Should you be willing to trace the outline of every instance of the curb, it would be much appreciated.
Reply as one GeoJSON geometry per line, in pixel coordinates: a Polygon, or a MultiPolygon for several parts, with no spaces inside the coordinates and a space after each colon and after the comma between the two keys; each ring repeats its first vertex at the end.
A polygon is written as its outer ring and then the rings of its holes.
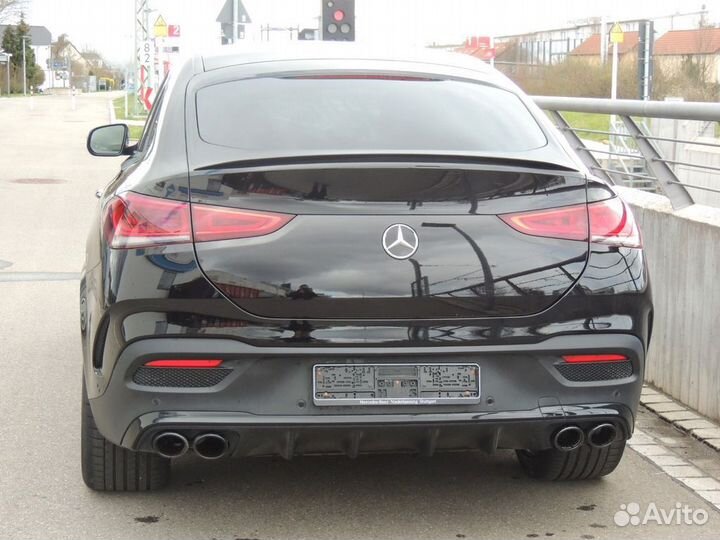
{"type": "Polygon", "coordinates": [[[669,396],[650,386],[644,384],[641,394],[640,403],[663,419],[717,451],[720,451],[720,425],[682,404],[674,400],[669,396]]]}
{"type": "Polygon", "coordinates": [[[703,471],[663,444],[653,436],[637,428],[628,442],[628,446],[656,466],[675,481],[683,485],[720,511],[720,481],[703,471]]]}

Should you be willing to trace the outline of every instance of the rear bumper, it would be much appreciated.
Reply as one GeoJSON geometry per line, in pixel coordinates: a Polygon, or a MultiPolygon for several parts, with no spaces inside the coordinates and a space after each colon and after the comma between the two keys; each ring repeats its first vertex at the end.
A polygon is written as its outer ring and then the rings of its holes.
{"type": "Polygon", "coordinates": [[[206,433],[218,433],[227,439],[231,455],[235,457],[269,455],[279,455],[287,459],[299,454],[345,454],[353,458],[361,453],[394,452],[409,452],[431,455],[436,451],[451,450],[480,450],[492,452],[499,448],[540,450],[551,446],[552,436],[561,428],[569,425],[578,426],[585,432],[602,423],[611,423],[616,426],[620,438],[627,438],[632,434],[633,416],[628,407],[617,404],[593,404],[584,406],[544,407],[526,411],[511,411],[476,413],[375,414],[324,416],[258,416],[235,413],[181,411],[145,414],[133,422],[123,438],[123,445],[137,450],[151,451],[154,436],[167,431],[180,432],[191,441],[197,436],[206,433]]]}
{"type": "Polygon", "coordinates": [[[99,431],[110,441],[132,449],[150,450],[154,435],[164,430],[179,431],[190,439],[201,432],[220,432],[228,438],[233,455],[348,453],[391,451],[417,451],[428,453],[442,449],[549,448],[552,434],[560,427],[571,424],[586,429],[605,421],[613,422],[623,437],[631,436],[643,378],[645,349],[640,339],[628,334],[584,334],[552,337],[536,344],[474,347],[340,348],[285,347],[261,348],[227,339],[163,338],[134,341],[122,351],[107,376],[94,370],[86,371],[87,387],[97,390],[90,403],[99,431]],[[410,406],[317,406],[313,404],[312,366],[319,363],[346,363],[377,363],[474,362],[481,368],[481,400],[477,404],[410,406]],[[210,387],[165,387],[137,384],[136,371],[148,360],[169,356],[182,357],[210,356],[223,359],[230,373],[210,387]],[[631,375],[611,380],[569,381],[555,368],[561,354],[599,351],[625,354],[633,365],[631,375]]]}

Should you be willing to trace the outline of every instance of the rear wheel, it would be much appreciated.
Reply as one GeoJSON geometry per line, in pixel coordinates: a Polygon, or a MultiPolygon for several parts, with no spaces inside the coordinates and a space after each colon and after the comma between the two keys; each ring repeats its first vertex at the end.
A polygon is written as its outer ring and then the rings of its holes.
{"type": "Polygon", "coordinates": [[[625,440],[614,442],[605,448],[595,448],[588,445],[583,445],[572,451],[563,451],[552,448],[536,452],[525,450],[516,450],[518,459],[525,472],[531,477],[550,481],[595,479],[611,473],[618,465],[622,457],[625,445],[625,440]]]}
{"type": "Polygon", "coordinates": [[[170,475],[170,460],[153,454],[128,450],[112,443],[103,437],[97,429],[88,400],[84,382],[83,383],[81,434],[81,455],[83,480],[89,488],[100,491],[147,491],[161,488],[168,483],[170,475]]]}

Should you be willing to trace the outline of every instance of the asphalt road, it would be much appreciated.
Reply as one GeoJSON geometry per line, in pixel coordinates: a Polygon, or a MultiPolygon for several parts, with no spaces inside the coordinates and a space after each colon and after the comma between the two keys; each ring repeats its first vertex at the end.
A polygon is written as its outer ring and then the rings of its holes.
{"type": "MultiPolygon", "coordinates": [[[[720,511],[630,448],[616,472],[602,481],[552,484],[525,479],[511,451],[495,455],[447,454],[430,459],[405,456],[346,458],[259,459],[244,461],[205,462],[189,457],[176,461],[171,487],[152,494],[97,494],[85,488],[79,475],[81,362],[78,326],[78,273],[82,265],[84,239],[93,215],[95,190],[111,179],[119,161],[91,157],[84,150],[88,128],[107,122],[108,96],[79,96],[73,111],[69,97],[0,98],[0,433],[0,538],[94,538],[251,539],[299,538],[316,539],[601,538],[720,538],[720,511]],[[622,505],[636,502],[644,509],[651,503],[669,512],[679,503],[708,513],[705,525],[616,525],[612,518],[622,505]]],[[[720,475],[719,455],[676,431],[646,411],[640,420],[644,431],[664,436],[706,470],[720,475]]]]}

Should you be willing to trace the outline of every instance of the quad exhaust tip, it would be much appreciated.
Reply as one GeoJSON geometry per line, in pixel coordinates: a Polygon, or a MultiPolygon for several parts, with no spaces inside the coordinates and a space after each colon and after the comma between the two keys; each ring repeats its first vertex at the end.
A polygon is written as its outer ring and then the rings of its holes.
{"type": "Polygon", "coordinates": [[[554,448],[567,452],[574,450],[583,444],[585,436],[582,430],[576,426],[567,426],[557,431],[552,440],[554,448]]]}
{"type": "Polygon", "coordinates": [[[160,456],[167,458],[173,458],[180,457],[188,451],[189,445],[187,438],[180,434],[173,432],[165,432],[156,436],[153,441],[153,448],[160,456]]]}
{"type": "Polygon", "coordinates": [[[590,445],[596,448],[603,448],[608,446],[616,440],[617,434],[617,429],[613,424],[607,423],[603,423],[594,427],[588,431],[587,438],[590,445]]]}
{"type": "Polygon", "coordinates": [[[221,435],[210,433],[197,436],[193,442],[193,448],[196,454],[201,457],[209,460],[222,458],[227,453],[229,445],[227,439],[221,435]]]}

